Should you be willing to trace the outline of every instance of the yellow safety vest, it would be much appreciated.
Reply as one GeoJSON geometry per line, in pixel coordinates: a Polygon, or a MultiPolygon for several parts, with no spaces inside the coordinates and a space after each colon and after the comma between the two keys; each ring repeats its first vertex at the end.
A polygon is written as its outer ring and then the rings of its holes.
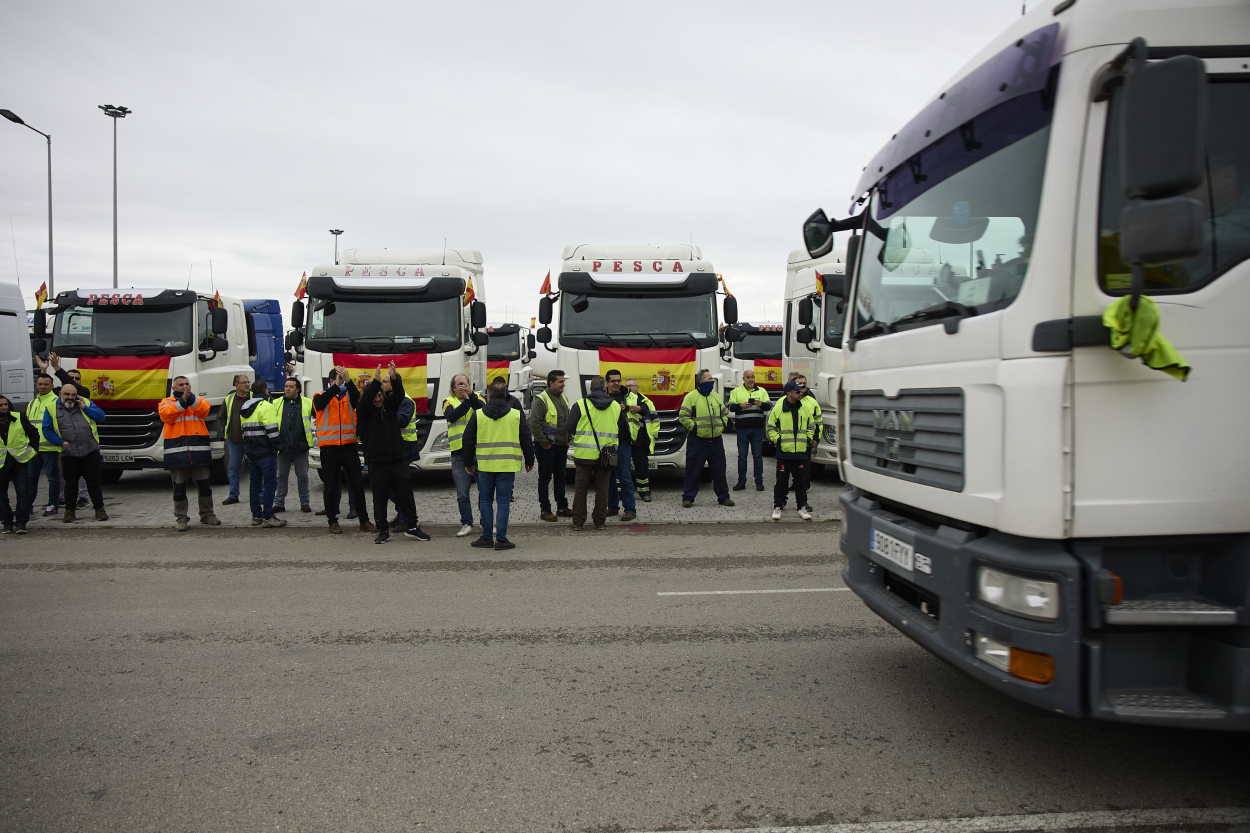
{"type": "Polygon", "coordinates": [[[729,404],[746,405],[752,402],[767,404],[770,400],[770,394],[763,388],[758,386],[753,390],[748,390],[742,384],[730,391],[729,404]]]}
{"type": "Polygon", "coordinates": [[[518,472],[522,470],[523,456],[520,441],[520,412],[510,407],[505,415],[497,419],[491,418],[479,410],[472,411],[472,418],[476,420],[476,464],[478,469],[484,472],[518,472]]]}
{"type": "Polygon", "coordinates": [[[799,407],[793,411],[785,411],[784,400],[780,400],[768,416],[766,431],[769,440],[775,444],[779,452],[790,454],[807,453],[815,437],[815,423],[813,419],[813,410],[800,402],[799,407]]]}
{"type": "MultiPolygon", "coordinates": [[[[545,414],[545,423],[554,427],[558,427],[558,411],[548,391],[544,390],[537,398],[543,401],[546,409],[545,414]]],[[[571,408],[567,395],[563,391],[560,395],[562,401],[567,409],[571,408]]]]}
{"type": "Polygon", "coordinates": [[[580,401],[580,412],[574,435],[569,439],[575,460],[586,462],[598,461],[601,449],[614,448],[619,447],[619,435],[618,430],[621,407],[619,402],[613,401],[608,408],[601,410],[595,407],[586,398],[580,401]]]}
{"type": "MultiPolygon", "coordinates": [[[[462,449],[463,441],[463,434],[468,422],[472,417],[476,409],[471,409],[460,418],[449,422],[447,432],[450,450],[454,452],[462,449]]],[[[447,396],[443,402],[444,411],[449,407],[455,408],[470,400],[461,400],[453,396],[447,396]]]]}
{"type": "Polygon", "coordinates": [[[712,394],[704,396],[696,390],[688,393],[683,400],[679,412],[679,421],[684,428],[699,438],[708,439],[720,437],[724,429],[726,418],[726,408],[721,396],[714,390],[712,394]]]}
{"type": "MultiPolygon", "coordinates": [[[[648,436],[648,454],[653,453],[660,426],[657,412],[653,403],[644,394],[629,392],[626,397],[626,405],[631,405],[645,404],[649,410],[650,417],[646,422],[646,429],[648,436]]],[[[641,414],[630,412],[628,416],[630,430],[631,444],[637,440],[640,428],[644,424],[641,414]]]]}
{"type": "Polygon", "coordinates": [[[43,436],[41,428],[44,414],[50,405],[55,412],[55,404],[59,397],[53,391],[43,395],[37,395],[27,406],[26,413],[28,420],[40,433],[40,440],[39,451],[43,452],[47,451],[60,452],[61,448],[51,443],[43,436]]]}
{"type": "MultiPolygon", "coordinates": [[[[85,419],[96,442],[99,443],[99,437],[97,423],[86,412],[86,408],[92,404],[90,400],[85,397],[79,396],[79,407],[82,411],[85,419]]],[[[46,411],[50,414],[52,423],[53,430],[59,435],[60,433],[56,407],[55,404],[46,411]]],[[[41,427],[40,433],[46,443],[46,435],[43,435],[41,427]]],[[[62,447],[53,445],[59,451],[62,447]]],[[[40,425],[42,425],[42,416],[41,421],[40,425]]]]}
{"type": "Polygon", "coordinates": [[[36,456],[36,450],[30,445],[29,438],[21,422],[20,414],[11,412],[11,421],[7,436],[4,440],[4,444],[0,448],[0,466],[4,465],[10,454],[19,464],[28,462],[36,456]]]}
{"type": "Polygon", "coordinates": [[[240,423],[245,444],[248,440],[263,440],[269,437],[271,430],[276,433],[278,426],[278,416],[277,411],[272,402],[267,400],[259,403],[248,416],[241,416],[240,423]]]}
{"type": "MultiPolygon", "coordinates": [[[[305,438],[309,448],[314,447],[314,429],[313,404],[311,398],[300,395],[299,399],[301,411],[301,421],[304,428],[305,438]]],[[[285,397],[270,401],[275,411],[275,417],[280,429],[285,406],[287,401],[285,397]]]]}

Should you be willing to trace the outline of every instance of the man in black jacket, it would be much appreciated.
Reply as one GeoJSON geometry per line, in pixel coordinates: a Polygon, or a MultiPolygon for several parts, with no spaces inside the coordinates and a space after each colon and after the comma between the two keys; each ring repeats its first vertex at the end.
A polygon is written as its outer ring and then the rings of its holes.
{"type": "Polygon", "coordinates": [[[25,440],[29,448],[25,453],[33,457],[39,446],[40,434],[23,412],[14,410],[8,397],[0,395],[0,446],[7,447],[3,460],[0,464],[0,522],[3,534],[26,534],[33,501],[27,492],[31,485],[27,468],[29,462],[20,462],[15,455],[21,443],[21,433],[25,433],[25,440]],[[16,502],[16,512],[10,504],[8,497],[8,487],[11,482],[14,487],[16,502]]]}
{"type": "MultiPolygon", "coordinates": [[[[402,518],[415,518],[416,514],[412,491],[407,479],[407,462],[398,413],[405,395],[402,380],[397,373],[395,363],[391,362],[388,367],[390,391],[383,390],[381,365],[376,368],[374,377],[362,393],[358,407],[359,429],[369,467],[375,519],[377,526],[375,544],[385,543],[390,537],[387,509],[388,500],[395,499],[399,514],[402,518]]],[[[404,531],[405,536],[426,542],[431,538],[417,524],[404,531]]]]}

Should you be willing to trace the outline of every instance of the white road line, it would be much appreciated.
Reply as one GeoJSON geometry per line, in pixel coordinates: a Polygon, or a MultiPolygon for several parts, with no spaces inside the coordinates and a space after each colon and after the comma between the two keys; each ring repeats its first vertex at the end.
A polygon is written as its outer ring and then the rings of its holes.
{"type": "Polygon", "coordinates": [[[823,587],[819,588],[758,589],[750,590],[717,590],[695,591],[673,591],[657,592],[657,596],[745,595],[768,594],[809,593],[845,592],[850,590],[845,587],[823,587]]]}
{"type": "Polygon", "coordinates": [[[667,831],[663,833],[1011,833],[1015,831],[1045,831],[1055,833],[1059,831],[1164,826],[1182,828],[1189,825],[1225,825],[1250,823],[1250,808],[1177,808],[1164,809],[1076,812],[994,816],[802,826],[667,831]]]}

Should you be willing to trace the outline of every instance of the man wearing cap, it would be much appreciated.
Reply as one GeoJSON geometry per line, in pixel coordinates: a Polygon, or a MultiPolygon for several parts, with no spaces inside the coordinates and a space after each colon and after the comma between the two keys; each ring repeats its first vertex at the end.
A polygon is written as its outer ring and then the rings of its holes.
{"type": "Polygon", "coordinates": [[[784,387],[785,396],[770,412],[767,421],[767,437],[775,445],[777,463],[772,520],[780,521],[792,478],[800,519],[810,520],[812,516],[807,504],[807,494],[810,481],[810,450],[814,442],[815,428],[810,408],[803,405],[803,394],[797,380],[790,380],[784,387]]]}

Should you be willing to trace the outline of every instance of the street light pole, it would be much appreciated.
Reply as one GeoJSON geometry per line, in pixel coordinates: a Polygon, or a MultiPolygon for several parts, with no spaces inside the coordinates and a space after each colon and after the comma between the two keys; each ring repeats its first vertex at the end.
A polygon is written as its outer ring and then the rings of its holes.
{"type": "Polygon", "coordinates": [[[47,150],[47,177],[48,189],[47,193],[48,215],[48,298],[55,298],[54,281],[53,246],[52,173],[51,150],[51,135],[43,132],[24,122],[22,118],[12,111],[5,109],[0,109],[0,116],[16,124],[24,126],[39,134],[45,138],[47,150]]]}
{"type": "Polygon", "coordinates": [[[97,107],[113,120],[113,288],[118,288],[118,232],[117,209],[117,123],[118,119],[123,118],[132,112],[129,108],[105,104],[97,107]]]}
{"type": "Polygon", "coordinates": [[[334,264],[339,265],[338,244],[339,236],[345,231],[341,229],[330,229],[329,232],[334,238],[334,264]]]}

